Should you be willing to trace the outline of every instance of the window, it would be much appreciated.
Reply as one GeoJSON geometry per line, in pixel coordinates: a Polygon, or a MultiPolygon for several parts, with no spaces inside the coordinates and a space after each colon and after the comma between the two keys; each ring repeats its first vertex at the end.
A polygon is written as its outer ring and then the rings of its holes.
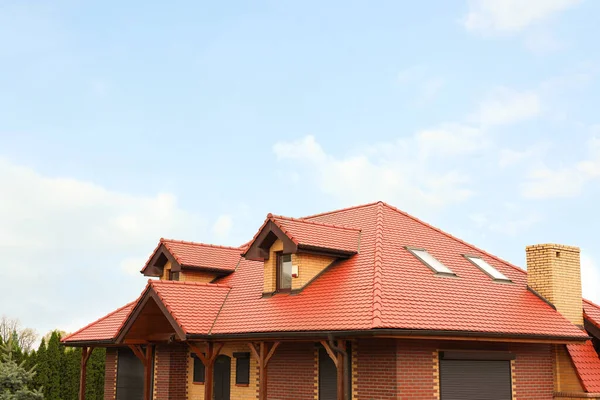
{"type": "Polygon", "coordinates": [[[479,257],[469,256],[465,256],[469,261],[479,268],[493,279],[498,281],[502,281],[511,282],[509,278],[508,278],[485,261],[479,257]]]}
{"type": "Polygon", "coordinates": [[[250,361],[250,352],[243,352],[237,353],[237,352],[232,354],[236,359],[236,385],[249,385],[250,361]]]}
{"type": "Polygon", "coordinates": [[[287,254],[277,253],[277,291],[290,291],[292,286],[292,265],[291,254],[287,254]]]}
{"type": "Polygon", "coordinates": [[[191,354],[194,363],[193,368],[193,382],[196,383],[204,383],[205,381],[205,367],[201,360],[195,354],[191,354]]]}
{"type": "Polygon", "coordinates": [[[451,270],[436,259],[425,250],[419,249],[407,248],[408,252],[409,251],[423,263],[439,275],[456,276],[451,270]]]}
{"type": "Polygon", "coordinates": [[[174,281],[179,281],[180,272],[174,272],[171,270],[169,270],[169,280],[174,281]]]}

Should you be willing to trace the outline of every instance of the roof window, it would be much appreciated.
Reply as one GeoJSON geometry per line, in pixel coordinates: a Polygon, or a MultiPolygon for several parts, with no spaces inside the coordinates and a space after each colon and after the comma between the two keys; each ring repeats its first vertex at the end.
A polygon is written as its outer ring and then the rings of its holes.
{"type": "Polygon", "coordinates": [[[472,263],[493,279],[499,281],[511,282],[512,281],[496,269],[487,263],[486,261],[479,257],[465,255],[465,257],[472,263]]]}
{"type": "Polygon", "coordinates": [[[439,275],[452,276],[457,276],[449,268],[444,265],[425,250],[421,249],[408,248],[406,249],[416,257],[424,264],[439,275]]]}

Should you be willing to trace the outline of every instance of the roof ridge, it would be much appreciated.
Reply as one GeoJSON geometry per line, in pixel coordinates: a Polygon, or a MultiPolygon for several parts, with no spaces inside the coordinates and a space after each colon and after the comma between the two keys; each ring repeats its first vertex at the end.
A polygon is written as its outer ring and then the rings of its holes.
{"type": "Polygon", "coordinates": [[[401,214],[421,224],[438,232],[467,246],[492,258],[509,266],[522,273],[527,274],[527,271],[505,260],[486,251],[481,249],[476,246],[465,241],[455,236],[420,219],[385,202],[380,202],[385,206],[392,210],[401,214]]]}
{"type": "MultiPolygon", "coordinates": [[[[157,290],[153,287],[156,286],[151,282],[161,282],[159,281],[153,280],[149,280],[148,285],[148,289],[153,289],[153,290],[169,313],[184,332],[187,333],[187,329],[185,327],[179,319],[174,313],[172,309],[169,304],[168,305],[164,298],[159,292],[159,290],[157,290]]],[[[168,282],[172,282],[174,281],[170,281],[168,282]]]]}
{"type": "Polygon", "coordinates": [[[206,247],[217,248],[225,249],[230,250],[240,250],[240,247],[226,246],[206,243],[189,241],[180,240],[164,238],[160,237],[160,243],[173,243],[186,244],[206,247]]]}
{"type": "Polygon", "coordinates": [[[209,330],[208,331],[208,335],[210,335],[215,326],[218,319],[224,307],[229,295],[231,292],[232,288],[230,287],[218,311],[209,330]]]}
{"type": "Polygon", "coordinates": [[[309,219],[326,215],[342,212],[356,209],[366,207],[377,205],[379,203],[381,203],[381,201],[377,201],[375,202],[367,203],[343,208],[326,212],[311,215],[299,218],[302,219],[309,219]]]}
{"type": "Polygon", "coordinates": [[[91,322],[78,330],[72,333],[61,339],[61,343],[67,341],[70,337],[74,336],[79,333],[95,324],[105,320],[110,317],[128,307],[134,304],[138,301],[139,298],[135,300],[128,303],[124,305],[96,320],[91,322]]]}
{"type": "Polygon", "coordinates": [[[382,285],[382,281],[383,249],[382,251],[383,243],[383,227],[384,221],[383,206],[383,202],[378,202],[377,205],[376,224],[375,237],[374,262],[373,269],[373,280],[372,319],[371,321],[373,329],[382,326],[381,312],[382,307],[381,303],[382,285]]]}
{"type": "Polygon", "coordinates": [[[272,218],[276,219],[280,219],[310,224],[335,228],[347,230],[357,231],[361,232],[361,228],[356,228],[344,225],[338,225],[313,221],[309,221],[301,218],[296,218],[278,215],[269,214],[272,218]]]}
{"type": "Polygon", "coordinates": [[[182,281],[159,280],[153,279],[149,279],[149,284],[152,285],[162,284],[169,285],[177,285],[198,286],[217,287],[228,288],[233,288],[229,285],[222,284],[216,283],[204,282],[182,281]]]}
{"type": "Polygon", "coordinates": [[[584,298],[582,298],[583,301],[589,303],[591,305],[596,307],[596,308],[600,309],[600,305],[599,305],[588,299],[584,298]]]}

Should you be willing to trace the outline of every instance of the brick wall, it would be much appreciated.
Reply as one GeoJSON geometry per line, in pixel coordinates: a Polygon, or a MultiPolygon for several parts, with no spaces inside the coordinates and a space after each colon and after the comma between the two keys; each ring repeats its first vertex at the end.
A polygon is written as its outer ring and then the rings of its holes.
{"type": "Polygon", "coordinates": [[[268,379],[267,392],[269,400],[314,400],[315,362],[314,343],[282,343],[277,349],[269,363],[268,368],[268,379]]]}
{"type": "Polygon", "coordinates": [[[557,310],[566,318],[574,324],[583,326],[582,292],[580,270],[580,250],[576,247],[553,244],[543,244],[526,247],[528,276],[528,285],[539,293],[556,306],[557,310]]]}
{"type": "Polygon", "coordinates": [[[182,281],[195,282],[204,283],[208,283],[214,280],[217,276],[215,273],[203,271],[196,271],[187,270],[180,272],[179,280],[182,281]]]}
{"type": "Polygon", "coordinates": [[[116,397],[116,391],[117,369],[117,348],[106,348],[105,369],[104,392],[104,400],[114,400],[116,397]]]}
{"type": "Polygon", "coordinates": [[[187,373],[189,352],[186,345],[173,344],[171,345],[164,345],[156,347],[155,366],[154,389],[154,400],[183,400],[187,399],[187,373]]]}
{"type": "Polygon", "coordinates": [[[555,345],[553,349],[555,362],[554,363],[555,390],[558,392],[574,392],[578,393],[584,391],[571,358],[567,351],[565,345],[555,345]]]}
{"type": "Polygon", "coordinates": [[[292,278],[292,289],[299,289],[306,285],[312,279],[332,263],[336,259],[332,257],[310,254],[301,253],[299,254],[292,254],[292,264],[298,266],[298,278],[292,278]]]}
{"type": "Polygon", "coordinates": [[[435,345],[427,342],[421,342],[415,347],[415,342],[407,341],[397,341],[397,349],[396,362],[398,397],[399,400],[417,399],[436,399],[439,392],[439,372],[438,353],[435,345]]]}
{"type": "MultiPolygon", "coordinates": [[[[396,352],[396,341],[389,339],[365,339],[356,341],[357,371],[356,393],[355,395],[357,399],[372,399],[387,400],[396,399],[398,381],[397,380],[397,362],[398,358],[396,352]]],[[[433,381],[430,368],[429,382],[432,387],[433,381]]],[[[401,364],[406,365],[405,361],[401,361],[401,364]]],[[[431,366],[431,357],[429,360],[431,366]]]]}
{"type": "Polygon", "coordinates": [[[514,362],[516,379],[515,383],[516,400],[552,400],[554,391],[553,366],[553,354],[551,345],[521,344],[513,344],[510,349],[516,353],[517,357],[514,362]]]}

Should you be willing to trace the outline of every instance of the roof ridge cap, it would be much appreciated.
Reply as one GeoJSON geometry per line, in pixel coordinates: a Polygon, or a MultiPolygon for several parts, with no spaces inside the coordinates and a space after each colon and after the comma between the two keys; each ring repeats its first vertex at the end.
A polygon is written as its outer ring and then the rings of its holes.
{"type": "Polygon", "coordinates": [[[381,301],[382,287],[382,279],[383,249],[383,225],[384,221],[383,206],[382,202],[378,202],[377,205],[376,221],[375,240],[373,275],[373,282],[372,289],[373,291],[372,306],[371,328],[376,328],[382,325],[381,313],[382,311],[381,301]]]}
{"type": "Polygon", "coordinates": [[[582,298],[583,301],[589,303],[589,304],[594,306],[598,308],[599,309],[600,309],[600,305],[599,305],[588,299],[584,298],[582,298]]]}
{"type": "Polygon", "coordinates": [[[306,220],[302,218],[296,218],[278,215],[272,215],[272,218],[276,219],[280,219],[310,224],[335,228],[347,230],[359,231],[359,232],[363,229],[359,228],[352,227],[345,225],[339,225],[306,220]]]}
{"type": "Polygon", "coordinates": [[[478,251],[492,258],[509,266],[522,273],[527,274],[527,271],[505,260],[486,251],[481,249],[476,246],[465,241],[449,233],[426,222],[420,219],[385,202],[380,202],[385,206],[392,210],[401,214],[423,225],[436,231],[469,247],[474,250],[478,251]]]}
{"type": "Polygon", "coordinates": [[[226,288],[232,288],[232,286],[224,284],[218,283],[203,282],[183,281],[158,280],[149,280],[149,283],[154,286],[158,284],[163,285],[161,284],[170,285],[177,285],[198,286],[217,287],[226,288]]]}
{"type": "Polygon", "coordinates": [[[343,208],[326,212],[319,213],[310,215],[308,216],[302,217],[299,219],[309,219],[318,217],[331,214],[347,211],[365,207],[373,206],[379,204],[377,203],[381,203],[381,201],[378,201],[374,202],[368,203],[347,207],[343,208]]]}
{"type": "Polygon", "coordinates": [[[160,238],[160,243],[173,243],[186,244],[200,246],[208,247],[225,249],[232,250],[240,250],[240,247],[228,246],[212,244],[199,242],[188,241],[172,239],[164,238],[160,238]]]}
{"type": "Polygon", "coordinates": [[[110,317],[126,308],[126,307],[130,306],[134,304],[138,301],[139,297],[138,299],[132,301],[116,309],[100,318],[93,321],[76,331],[72,333],[61,339],[61,343],[62,342],[68,341],[69,338],[85,330],[95,324],[105,320],[110,317]]]}

